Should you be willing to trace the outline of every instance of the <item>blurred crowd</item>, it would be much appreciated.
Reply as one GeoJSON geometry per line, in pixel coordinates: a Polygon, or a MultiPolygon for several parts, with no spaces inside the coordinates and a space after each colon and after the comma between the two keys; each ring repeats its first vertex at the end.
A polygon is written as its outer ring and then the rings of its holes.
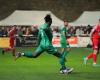
{"type": "MultiPolygon", "coordinates": [[[[25,35],[29,34],[30,35],[37,36],[38,32],[38,27],[36,26],[16,26],[17,32],[16,30],[16,35],[25,35]]],[[[8,37],[9,36],[8,33],[12,27],[10,26],[6,26],[8,27],[0,27],[0,37],[8,37]]]]}
{"type": "MultiPolygon", "coordinates": [[[[68,30],[69,37],[70,35],[79,36],[85,36],[83,35],[88,36],[89,36],[90,32],[91,32],[92,26],[88,25],[89,26],[76,26],[78,27],[71,26],[68,30]]],[[[38,26],[17,26],[17,31],[16,35],[25,35],[29,34],[30,35],[37,36],[39,29],[38,31],[38,26]]],[[[9,30],[10,32],[11,26],[4,27],[2,27],[4,26],[0,27],[0,37],[7,37],[8,35],[9,30]]],[[[58,36],[60,31],[60,28],[58,27],[54,27],[53,29],[52,27],[53,35],[54,35],[58,36]]]]}
{"type": "MultiPolygon", "coordinates": [[[[70,26],[68,30],[68,35],[71,36],[89,36],[92,29],[92,26],[88,25],[89,26],[77,26],[73,27],[75,26],[70,26]]],[[[58,33],[58,36],[60,31],[59,27],[57,27],[53,29],[54,34],[57,35],[58,33]]]]}

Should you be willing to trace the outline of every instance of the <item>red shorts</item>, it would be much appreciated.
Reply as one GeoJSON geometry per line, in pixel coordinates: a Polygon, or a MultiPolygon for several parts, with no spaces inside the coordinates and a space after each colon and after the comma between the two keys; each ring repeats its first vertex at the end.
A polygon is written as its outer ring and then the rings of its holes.
{"type": "Polygon", "coordinates": [[[92,46],[93,50],[98,50],[100,45],[100,39],[96,38],[92,38],[92,46]]]}
{"type": "Polygon", "coordinates": [[[14,39],[10,39],[10,47],[13,48],[14,48],[14,39]]]}

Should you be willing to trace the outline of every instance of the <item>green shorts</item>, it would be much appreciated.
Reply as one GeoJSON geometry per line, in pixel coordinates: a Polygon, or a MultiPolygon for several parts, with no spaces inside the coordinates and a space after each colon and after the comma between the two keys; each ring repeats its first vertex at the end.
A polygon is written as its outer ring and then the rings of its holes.
{"type": "Polygon", "coordinates": [[[60,41],[61,47],[62,48],[70,48],[70,45],[65,41],[60,41]]]}
{"type": "Polygon", "coordinates": [[[57,51],[58,50],[51,45],[45,48],[44,47],[44,46],[39,45],[36,50],[35,52],[37,52],[39,54],[44,52],[45,51],[50,54],[55,54],[57,51]]]}

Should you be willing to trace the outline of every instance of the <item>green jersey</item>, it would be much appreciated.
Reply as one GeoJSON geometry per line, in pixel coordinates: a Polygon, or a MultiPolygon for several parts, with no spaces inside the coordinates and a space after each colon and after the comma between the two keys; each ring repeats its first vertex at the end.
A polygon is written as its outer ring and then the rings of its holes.
{"type": "Polygon", "coordinates": [[[65,27],[63,26],[60,30],[60,42],[62,43],[66,43],[66,33],[67,31],[65,27]]]}
{"type": "Polygon", "coordinates": [[[39,44],[43,49],[45,49],[52,46],[52,39],[53,35],[52,37],[52,31],[50,27],[49,28],[48,24],[44,23],[46,24],[41,25],[41,27],[40,27],[38,36],[39,44]]]}
{"type": "Polygon", "coordinates": [[[66,28],[67,27],[62,26],[60,30],[60,41],[61,47],[67,47],[68,42],[66,40],[66,35],[68,31],[66,28]]]}

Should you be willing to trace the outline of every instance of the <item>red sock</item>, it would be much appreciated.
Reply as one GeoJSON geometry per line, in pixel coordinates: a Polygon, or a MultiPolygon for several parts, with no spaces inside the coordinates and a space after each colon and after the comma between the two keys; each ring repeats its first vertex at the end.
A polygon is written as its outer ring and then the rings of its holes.
{"type": "Polygon", "coordinates": [[[87,58],[88,59],[93,58],[93,53],[92,53],[88,55],[87,58]]]}
{"type": "Polygon", "coordinates": [[[95,54],[93,54],[93,62],[96,63],[97,57],[97,55],[95,54]]]}
{"type": "Polygon", "coordinates": [[[13,50],[10,48],[5,48],[4,51],[7,52],[13,50]]]}

